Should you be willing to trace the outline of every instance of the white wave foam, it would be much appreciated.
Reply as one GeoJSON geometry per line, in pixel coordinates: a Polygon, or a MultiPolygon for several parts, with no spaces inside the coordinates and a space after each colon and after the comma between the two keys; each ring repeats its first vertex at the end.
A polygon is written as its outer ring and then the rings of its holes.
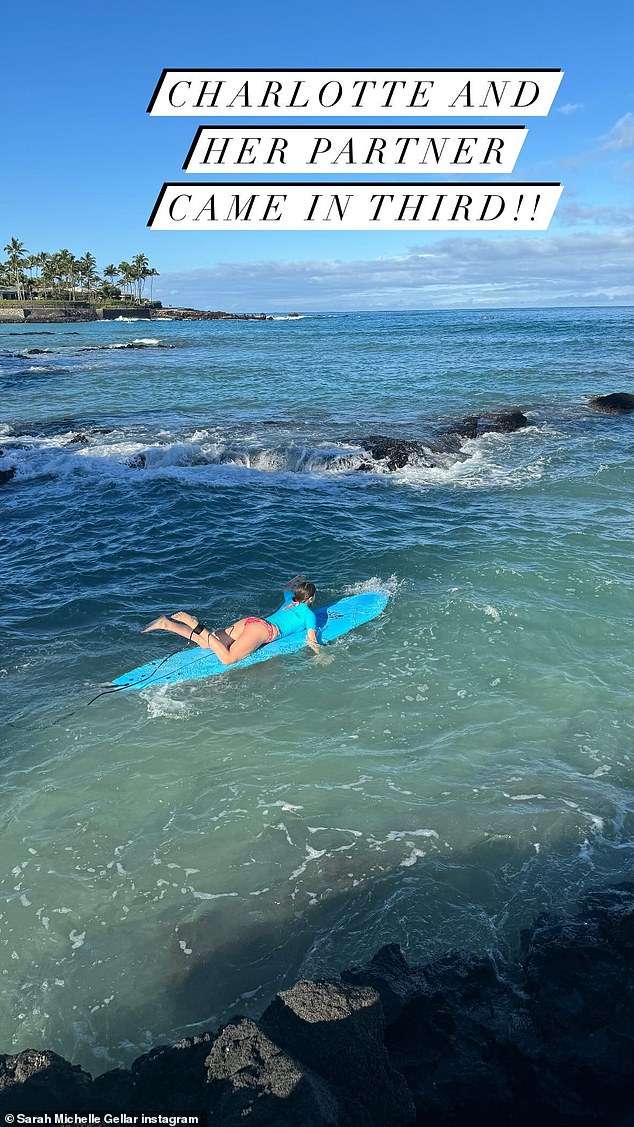
{"type": "Polygon", "coordinates": [[[417,829],[418,830],[395,831],[391,831],[387,834],[386,841],[407,840],[411,838],[422,837],[427,838],[438,839],[439,835],[436,831],[429,829],[417,829]]]}
{"type": "Polygon", "coordinates": [[[407,857],[404,858],[400,863],[400,867],[411,867],[420,859],[424,858],[426,855],[426,851],[413,847],[407,857]]]}
{"type": "MultiPolygon", "coordinates": [[[[19,476],[28,479],[40,476],[63,476],[74,473],[109,473],[117,477],[129,471],[171,476],[194,483],[210,479],[231,485],[239,483],[241,474],[246,471],[285,477],[289,486],[298,485],[297,475],[309,475],[322,482],[345,478],[349,483],[362,487],[376,480],[375,474],[352,472],[369,456],[353,445],[325,443],[307,445],[290,439],[277,445],[259,442],[257,434],[226,438],[220,429],[198,428],[188,437],[175,438],[170,431],[161,431],[151,440],[115,431],[104,436],[90,432],[86,443],[75,443],[76,432],[69,431],[50,436],[3,434],[3,443],[16,465],[19,476]]],[[[495,485],[518,486],[543,474],[544,458],[532,463],[518,458],[506,436],[495,435],[493,442],[487,442],[490,436],[468,443],[470,458],[459,461],[449,455],[443,467],[410,466],[390,474],[378,464],[375,472],[398,485],[421,487],[448,485],[471,488],[495,485]]],[[[137,338],[140,347],[160,344],[157,338],[137,338]]],[[[497,612],[495,607],[485,607],[484,612],[495,619],[497,612]]]]}
{"type": "Polygon", "coordinates": [[[235,892],[217,893],[215,894],[202,892],[196,889],[190,888],[189,891],[194,898],[201,900],[213,900],[227,898],[238,897],[239,893],[235,892]]]}
{"type": "Polygon", "coordinates": [[[397,575],[392,575],[385,579],[377,576],[348,585],[343,590],[343,594],[351,596],[361,594],[368,592],[378,592],[387,595],[393,599],[403,585],[403,581],[398,579],[397,575]]]}
{"type": "Polygon", "coordinates": [[[319,850],[315,850],[308,842],[305,847],[306,849],[306,856],[302,863],[291,873],[288,879],[291,881],[296,879],[304,873],[309,863],[314,860],[318,860],[326,854],[326,849],[319,850]]]}
{"type": "Polygon", "coordinates": [[[120,342],[98,347],[114,350],[149,347],[155,347],[159,346],[166,347],[172,347],[167,345],[163,345],[159,338],[135,338],[132,342],[128,341],[120,342]]]}
{"type": "Polygon", "coordinates": [[[180,720],[193,714],[193,709],[187,702],[173,699],[169,694],[173,686],[163,685],[163,686],[150,688],[141,691],[139,695],[147,705],[147,714],[150,719],[157,719],[161,718],[175,720],[180,720]]]}
{"type": "Polygon", "coordinates": [[[272,316],[270,320],[277,321],[295,321],[305,319],[305,315],[278,315],[276,316],[272,316]]]}
{"type": "MultiPolygon", "coordinates": [[[[541,479],[547,462],[546,457],[530,458],[535,453],[533,448],[519,445],[518,437],[492,432],[475,439],[467,440],[462,444],[460,457],[445,455],[437,466],[409,465],[394,472],[393,476],[400,484],[418,487],[443,486],[473,489],[495,486],[502,487],[520,487],[528,482],[541,479]]],[[[527,428],[521,432],[522,437],[537,433],[537,428],[527,428]]]]}
{"type": "Polygon", "coordinates": [[[501,619],[501,615],[498,609],[491,605],[485,605],[482,609],[485,614],[493,619],[494,621],[499,622],[501,619]]]}

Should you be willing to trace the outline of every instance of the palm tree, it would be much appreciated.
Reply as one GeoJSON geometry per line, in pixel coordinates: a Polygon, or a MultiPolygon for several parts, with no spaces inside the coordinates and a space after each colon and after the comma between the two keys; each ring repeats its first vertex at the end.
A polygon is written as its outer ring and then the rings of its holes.
{"type": "Polygon", "coordinates": [[[123,288],[129,287],[129,296],[132,297],[132,288],[134,280],[134,269],[131,264],[124,260],[118,265],[118,271],[121,277],[120,281],[123,288]]]}
{"type": "Polygon", "coordinates": [[[67,249],[63,248],[57,254],[57,264],[60,280],[65,283],[68,295],[68,299],[73,301],[76,299],[75,288],[78,263],[74,255],[67,249]]]}
{"type": "Polygon", "coordinates": [[[118,267],[113,264],[109,264],[103,268],[103,276],[110,281],[113,286],[116,278],[119,276],[119,271],[118,267]]]}
{"type": "Polygon", "coordinates": [[[150,278],[150,300],[153,301],[153,278],[160,276],[158,271],[153,267],[149,269],[148,274],[150,278]]]}
{"type": "Polygon", "coordinates": [[[27,260],[27,253],[23,243],[13,236],[10,241],[3,249],[8,256],[8,265],[10,272],[15,284],[19,299],[24,297],[24,291],[23,268],[27,260]]]}
{"type": "Polygon", "coordinates": [[[136,286],[136,298],[141,303],[143,289],[149,270],[149,262],[145,254],[140,253],[134,256],[131,263],[133,279],[136,286]]]}
{"type": "MultiPolygon", "coordinates": [[[[0,264],[0,284],[14,285],[20,301],[25,299],[27,287],[30,295],[62,297],[65,290],[66,300],[76,301],[78,287],[86,288],[90,300],[96,287],[102,284],[96,270],[96,257],[88,250],[81,258],[77,258],[65,247],[53,253],[42,251],[32,255],[28,254],[23,243],[14,236],[3,250],[8,255],[6,262],[0,264]]],[[[114,284],[117,279],[118,286],[125,290],[130,301],[142,302],[146,281],[150,279],[150,300],[153,300],[153,278],[159,276],[159,272],[150,265],[146,255],[141,252],[134,256],[131,262],[123,261],[117,266],[111,262],[103,269],[103,277],[111,282],[110,288],[116,296],[121,296],[121,292],[114,284]]]]}
{"type": "Polygon", "coordinates": [[[40,276],[39,280],[41,284],[40,288],[43,290],[43,295],[46,296],[46,272],[51,256],[51,255],[44,251],[41,251],[34,256],[34,260],[37,267],[40,271],[40,276]]]}
{"type": "Polygon", "coordinates": [[[77,261],[77,266],[80,278],[80,283],[82,283],[88,291],[88,300],[90,301],[92,290],[92,285],[97,281],[96,262],[94,255],[87,251],[83,257],[77,261]]]}
{"type": "Polygon", "coordinates": [[[56,252],[48,255],[43,267],[43,277],[47,291],[50,289],[51,294],[54,295],[56,290],[61,283],[63,275],[62,267],[63,263],[60,259],[60,253],[56,252]]]}

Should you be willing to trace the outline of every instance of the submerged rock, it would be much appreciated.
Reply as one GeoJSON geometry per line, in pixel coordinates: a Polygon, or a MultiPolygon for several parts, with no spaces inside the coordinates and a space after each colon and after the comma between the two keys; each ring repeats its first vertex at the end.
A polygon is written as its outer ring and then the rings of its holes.
{"type": "Polygon", "coordinates": [[[13,479],[16,473],[16,466],[12,466],[5,469],[0,469],[0,485],[6,484],[13,479]]]}
{"type": "Polygon", "coordinates": [[[589,406],[593,409],[602,413],[615,414],[624,414],[634,411],[634,394],[620,392],[608,394],[601,396],[593,396],[589,398],[589,406]]]}

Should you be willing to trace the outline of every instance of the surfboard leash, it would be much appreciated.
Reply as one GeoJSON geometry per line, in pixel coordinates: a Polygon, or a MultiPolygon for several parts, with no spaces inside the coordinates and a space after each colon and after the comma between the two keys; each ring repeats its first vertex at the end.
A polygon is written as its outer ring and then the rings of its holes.
{"type": "Polygon", "coordinates": [[[43,724],[35,724],[7,721],[7,726],[21,730],[45,730],[59,725],[91,705],[104,696],[110,696],[125,689],[136,688],[152,681],[151,680],[162,666],[175,655],[171,654],[160,660],[151,673],[135,682],[123,685],[108,685],[87,702],[81,705],[53,721],[43,724]]]}

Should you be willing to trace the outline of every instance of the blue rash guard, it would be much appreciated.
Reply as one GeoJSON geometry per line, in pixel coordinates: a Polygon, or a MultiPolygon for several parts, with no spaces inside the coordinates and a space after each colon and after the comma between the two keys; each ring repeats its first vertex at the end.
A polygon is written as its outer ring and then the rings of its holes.
{"type": "Polygon", "coordinates": [[[276,612],[264,619],[278,628],[280,637],[286,637],[296,632],[316,629],[316,618],[314,613],[306,604],[295,602],[293,592],[289,590],[284,590],[284,603],[276,612]]]}

